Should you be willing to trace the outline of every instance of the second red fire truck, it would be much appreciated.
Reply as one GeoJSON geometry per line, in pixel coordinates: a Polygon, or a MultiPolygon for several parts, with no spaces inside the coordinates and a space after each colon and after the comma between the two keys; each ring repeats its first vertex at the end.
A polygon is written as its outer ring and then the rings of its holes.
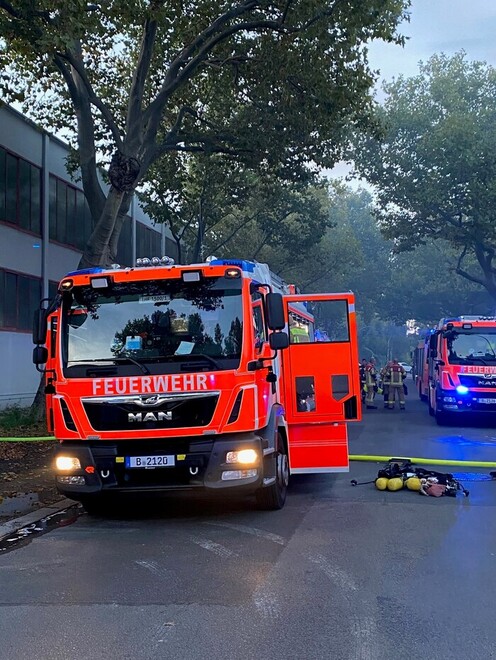
{"type": "Polygon", "coordinates": [[[496,317],[461,316],[441,319],[436,329],[426,336],[425,341],[415,351],[414,359],[416,378],[416,385],[420,398],[428,402],[429,410],[439,424],[445,424],[459,415],[490,413],[496,413],[496,317]]]}

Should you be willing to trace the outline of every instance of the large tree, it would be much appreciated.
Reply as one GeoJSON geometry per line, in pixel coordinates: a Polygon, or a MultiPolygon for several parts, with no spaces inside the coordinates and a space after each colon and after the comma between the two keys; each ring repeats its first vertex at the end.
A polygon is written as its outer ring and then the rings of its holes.
{"type": "Polygon", "coordinates": [[[159,0],[105,0],[95,5],[79,0],[0,0],[0,33],[2,37],[0,89],[6,100],[16,99],[46,127],[63,128],[76,149],[84,190],[96,225],[80,265],[99,265],[114,261],[117,241],[131,192],[144,181],[151,165],[176,152],[220,153],[287,178],[302,175],[308,163],[329,167],[340,157],[349,130],[368,121],[373,74],[368,67],[366,43],[375,38],[402,42],[395,29],[404,16],[410,0],[363,0],[358,3],[347,0],[194,0],[188,3],[159,0]],[[109,165],[110,189],[102,185],[97,166],[109,165]]]}
{"type": "MultiPolygon", "coordinates": [[[[407,79],[401,76],[385,87],[387,98],[376,113],[385,130],[379,141],[362,134],[357,140],[354,155],[357,172],[376,188],[377,219],[386,237],[393,239],[397,251],[410,250],[428,240],[440,240],[450,245],[457,255],[454,272],[468,280],[485,288],[496,301],[496,70],[484,63],[467,61],[464,52],[451,56],[435,55],[425,64],[421,64],[419,75],[407,79]]],[[[453,274],[446,271],[446,276],[453,280],[453,274]]]]}

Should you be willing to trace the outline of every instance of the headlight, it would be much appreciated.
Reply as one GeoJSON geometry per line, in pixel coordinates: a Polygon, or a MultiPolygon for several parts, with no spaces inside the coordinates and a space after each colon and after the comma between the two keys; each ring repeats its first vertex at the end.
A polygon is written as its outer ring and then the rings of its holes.
{"type": "Polygon", "coordinates": [[[80,459],[70,456],[63,456],[61,455],[56,457],[56,466],[57,470],[62,471],[71,471],[80,470],[81,468],[80,459]]]}
{"type": "Polygon", "coordinates": [[[256,451],[252,449],[245,449],[243,450],[235,451],[231,451],[227,452],[226,457],[226,463],[238,463],[247,465],[254,464],[258,461],[258,455],[256,451]]]}
{"type": "Polygon", "coordinates": [[[468,393],[469,392],[469,388],[463,385],[460,385],[456,387],[456,391],[459,395],[463,395],[468,393]]]}

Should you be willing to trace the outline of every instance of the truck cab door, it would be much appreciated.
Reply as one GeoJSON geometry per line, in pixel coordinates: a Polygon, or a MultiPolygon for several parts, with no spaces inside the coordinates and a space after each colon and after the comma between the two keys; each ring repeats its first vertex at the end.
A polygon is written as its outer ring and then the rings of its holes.
{"type": "Polygon", "coordinates": [[[360,384],[354,294],[285,295],[285,301],[290,343],[289,348],[282,352],[283,378],[283,400],[288,428],[291,472],[331,472],[348,470],[348,450],[346,422],[361,420],[360,384]]]}

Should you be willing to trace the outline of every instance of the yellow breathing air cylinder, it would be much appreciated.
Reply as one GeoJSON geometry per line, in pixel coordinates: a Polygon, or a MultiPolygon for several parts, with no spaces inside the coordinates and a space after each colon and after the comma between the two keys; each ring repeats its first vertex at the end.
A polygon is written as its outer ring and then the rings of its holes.
{"type": "Polygon", "coordinates": [[[386,489],[388,485],[388,479],[384,477],[380,477],[375,480],[375,485],[378,490],[386,490],[386,489]]]}
{"type": "Polygon", "coordinates": [[[394,478],[389,479],[387,485],[388,490],[393,491],[397,491],[403,488],[403,481],[401,478],[397,477],[392,477],[394,478]]]}
{"type": "Polygon", "coordinates": [[[420,479],[417,477],[411,477],[406,480],[406,485],[407,489],[414,491],[420,491],[421,485],[420,479]]]}

